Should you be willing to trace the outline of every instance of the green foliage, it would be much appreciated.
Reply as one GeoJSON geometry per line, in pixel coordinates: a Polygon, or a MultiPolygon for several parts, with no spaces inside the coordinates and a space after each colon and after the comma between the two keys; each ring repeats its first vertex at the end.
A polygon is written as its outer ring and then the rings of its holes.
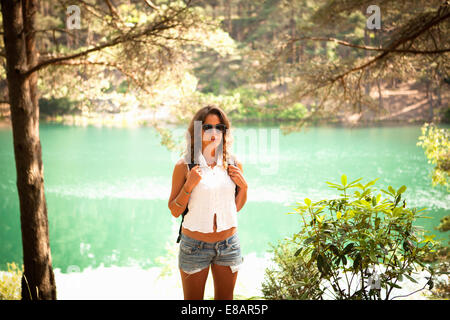
{"type": "Polygon", "coordinates": [[[448,108],[444,111],[443,116],[442,122],[443,121],[445,123],[450,123],[450,108],[448,108]]]}
{"type": "MultiPolygon", "coordinates": [[[[372,188],[378,179],[373,180],[365,184],[361,183],[362,178],[348,182],[346,175],[342,175],[340,183],[326,182],[329,186],[341,192],[338,198],[314,202],[308,198],[291,212],[300,214],[303,222],[299,233],[295,234],[292,240],[297,246],[296,256],[302,256],[301,267],[308,270],[315,265],[319,273],[320,284],[319,295],[322,299],[328,297],[335,299],[362,299],[367,300],[392,299],[391,295],[393,288],[400,288],[399,283],[405,278],[416,283],[413,274],[419,266],[431,274],[427,283],[431,289],[433,285],[434,269],[423,262],[427,254],[433,251],[437,244],[433,235],[424,235],[418,227],[412,226],[416,219],[425,217],[421,210],[407,208],[406,200],[402,198],[407,186],[402,186],[396,190],[390,185],[387,190],[372,188]],[[374,287],[374,280],[378,281],[374,287]]],[[[293,279],[302,289],[308,275],[302,279],[293,279]]],[[[315,299],[316,292],[307,299],[315,299]]]]}
{"type": "Polygon", "coordinates": [[[117,89],[117,92],[120,93],[124,94],[128,92],[129,88],[129,82],[127,80],[123,80],[125,81],[122,81],[117,89]]]}
{"type": "MultiPolygon", "coordinates": [[[[432,263],[435,268],[435,270],[437,277],[436,281],[434,283],[434,287],[431,291],[432,295],[428,298],[433,299],[450,299],[450,247],[447,245],[441,245],[433,252],[428,255],[425,260],[428,263],[432,263]]],[[[447,220],[447,224],[448,223],[450,216],[448,216],[441,220],[441,226],[443,221],[443,220],[447,220]]],[[[439,227],[435,228],[443,232],[449,231],[439,227]]]]}
{"type": "Polygon", "coordinates": [[[7,271],[5,272],[0,271],[0,300],[21,300],[21,279],[23,271],[23,265],[21,269],[14,263],[7,263],[7,271]]]}
{"type": "Polygon", "coordinates": [[[443,129],[438,128],[433,124],[426,123],[421,127],[422,134],[419,138],[417,145],[423,148],[428,159],[428,162],[434,164],[435,166],[432,173],[432,186],[441,185],[446,186],[449,191],[449,182],[448,180],[450,172],[450,133],[448,129],[442,128],[443,129]]]}
{"type": "Polygon", "coordinates": [[[440,224],[436,229],[442,232],[445,232],[450,230],[450,215],[447,215],[440,220],[440,224]]]}
{"type": "Polygon", "coordinates": [[[60,98],[52,98],[48,99],[44,98],[40,98],[39,101],[40,115],[45,116],[54,116],[79,113],[76,108],[77,102],[73,101],[66,97],[60,98]]]}
{"type": "Polygon", "coordinates": [[[289,107],[288,107],[281,111],[277,117],[278,118],[285,120],[298,120],[302,119],[307,115],[308,111],[304,105],[300,103],[296,103],[289,107]]]}
{"type": "Polygon", "coordinates": [[[306,299],[316,299],[320,298],[320,292],[319,288],[320,278],[316,265],[306,263],[306,256],[302,254],[295,254],[297,250],[296,244],[290,239],[286,239],[277,246],[270,245],[274,254],[273,261],[277,264],[278,268],[268,268],[265,272],[265,280],[262,286],[262,292],[265,299],[277,300],[306,299]]]}

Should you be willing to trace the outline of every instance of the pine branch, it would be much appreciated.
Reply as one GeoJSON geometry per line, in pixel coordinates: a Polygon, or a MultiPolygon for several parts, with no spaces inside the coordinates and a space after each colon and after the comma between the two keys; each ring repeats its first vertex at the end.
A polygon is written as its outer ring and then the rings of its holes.
{"type": "Polygon", "coordinates": [[[382,48],[370,46],[360,45],[354,44],[338,39],[330,37],[312,37],[304,36],[302,37],[298,37],[290,39],[287,44],[288,46],[292,43],[298,41],[304,40],[321,41],[333,42],[339,45],[360,49],[368,51],[373,51],[393,53],[400,53],[421,54],[425,55],[430,54],[439,54],[447,52],[450,52],[450,48],[439,49],[437,48],[434,50],[426,50],[404,49],[398,49],[382,48]]]}
{"type": "Polygon", "coordinates": [[[92,65],[99,65],[111,68],[113,68],[119,71],[133,82],[141,89],[147,93],[151,93],[146,89],[146,86],[140,81],[131,73],[127,71],[121,66],[116,63],[104,61],[98,61],[80,60],[76,61],[70,60],[64,60],[66,61],[61,61],[53,63],[53,65],[62,65],[79,66],[83,65],[87,66],[92,65]]]}
{"type": "Polygon", "coordinates": [[[444,5],[439,8],[437,12],[431,16],[427,14],[419,17],[402,28],[397,33],[401,35],[395,38],[391,42],[382,52],[382,53],[370,59],[366,62],[358,66],[352,68],[342,73],[335,77],[330,78],[321,85],[315,88],[316,90],[328,85],[331,85],[338,80],[343,79],[350,74],[358,71],[367,69],[370,66],[381,60],[387,58],[389,55],[401,53],[402,49],[398,49],[398,47],[410,41],[413,41],[433,27],[441,23],[450,17],[449,5],[444,5]],[[419,25],[412,23],[416,21],[423,21],[422,25],[419,25]]]}
{"type": "Polygon", "coordinates": [[[103,50],[107,48],[113,47],[123,43],[131,42],[145,36],[155,36],[166,30],[176,27],[178,24],[175,18],[183,12],[187,10],[191,1],[192,0],[186,1],[186,6],[177,11],[173,15],[165,17],[160,21],[144,29],[143,31],[132,34],[131,33],[136,27],[132,28],[128,33],[118,36],[112,40],[77,53],[48,59],[40,62],[33,67],[27,70],[22,72],[23,75],[28,76],[37,71],[49,65],[61,62],[63,61],[75,59],[83,57],[95,52],[103,50]]]}

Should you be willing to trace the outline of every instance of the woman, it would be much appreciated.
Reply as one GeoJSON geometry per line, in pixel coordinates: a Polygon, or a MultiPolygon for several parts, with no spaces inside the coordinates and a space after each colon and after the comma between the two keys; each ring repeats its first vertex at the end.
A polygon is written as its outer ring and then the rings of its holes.
{"type": "Polygon", "coordinates": [[[185,156],[176,163],[173,173],[171,194],[168,205],[173,216],[178,217],[188,205],[188,212],[183,221],[178,261],[182,282],[185,300],[203,299],[205,286],[210,265],[214,282],[214,300],[232,300],[239,266],[243,263],[237,231],[237,213],[244,206],[247,196],[247,183],[243,176],[242,164],[235,159],[230,153],[231,147],[230,122],[222,109],[214,106],[206,106],[198,111],[191,121],[187,134],[187,147],[185,156]],[[188,163],[197,164],[189,171],[188,163]]]}

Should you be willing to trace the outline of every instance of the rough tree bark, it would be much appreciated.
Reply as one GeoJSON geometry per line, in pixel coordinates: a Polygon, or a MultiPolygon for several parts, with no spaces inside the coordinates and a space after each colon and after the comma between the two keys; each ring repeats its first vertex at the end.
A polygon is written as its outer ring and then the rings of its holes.
{"type": "Polygon", "coordinates": [[[41,145],[39,135],[39,115],[37,85],[37,71],[26,75],[25,71],[37,64],[38,57],[35,45],[35,19],[37,8],[37,0],[1,0],[1,9],[3,18],[4,38],[6,57],[6,64],[12,127],[17,180],[17,186],[19,198],[24,267],[24,272],[22,278],[22,299],[26,300],[47,299],[56,299],[56,288],[52,265],[48,226],[46,201],[44,191],[44,177],[41,145]]]}

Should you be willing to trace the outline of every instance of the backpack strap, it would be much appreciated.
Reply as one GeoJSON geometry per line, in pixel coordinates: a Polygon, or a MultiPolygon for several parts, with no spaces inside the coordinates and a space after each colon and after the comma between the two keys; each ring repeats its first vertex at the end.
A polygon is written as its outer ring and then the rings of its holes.
{"type": "MultiPolygon", "coordinates": [[[[230,166],[230,164],[236,166],[237,166],[236,160],[234,156],[231,156],[229,160],[227,162],[230,166]]],[[[238,191],[238,186],[236,185],[235,193],[235,197],[237,195],[238,191]]]]}

